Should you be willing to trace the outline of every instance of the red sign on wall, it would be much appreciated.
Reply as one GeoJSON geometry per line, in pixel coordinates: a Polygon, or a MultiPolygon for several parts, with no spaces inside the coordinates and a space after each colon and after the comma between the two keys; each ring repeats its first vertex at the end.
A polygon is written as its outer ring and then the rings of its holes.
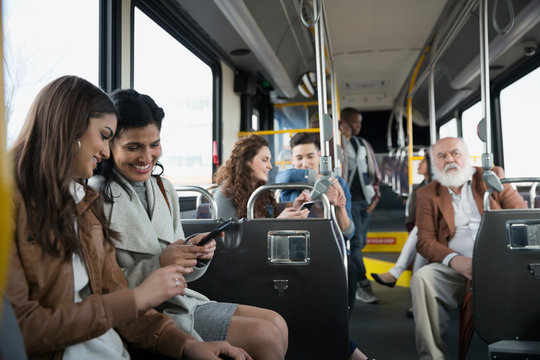
{"type": "Polygon", "coordinates": [[[367,244],[378,244],[376,245],[385,244],[392,245],[396,244],[397,240],[395,237],[379,237],[371,238],[373,237],[368,237],[367,242],[367,244]]]}

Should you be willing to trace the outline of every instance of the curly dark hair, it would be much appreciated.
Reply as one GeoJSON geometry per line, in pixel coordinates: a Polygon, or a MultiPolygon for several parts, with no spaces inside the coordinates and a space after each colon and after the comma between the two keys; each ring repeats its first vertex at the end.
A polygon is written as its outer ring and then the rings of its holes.
{"type": "MultiPolygon", "coordinates": [[[[145,127],[151,124],[155,124],[160,131],[165,114],[163,109],[157,105],[153,99],[147,95],[139,93],[135,90],[131,89],[117,89],[111,93],[111,98],[118,113],[118,120],[116,132],[111,142],[111,145],[128,129],[145,127]]],[[[114,158],[111,151],[110,157],[102,161],[96,170],[95,174],[103,175],[104,180],[99,190],[106,202],[110,203],[114,202],[110,187],[112,182],[117,182],[129,194],[125,184],[118,180],[118,175],[113,171],[114,167],[114,158]]],[[[158,161],[155,167],[158,168],[158,176],[163,173],[163,165],[158,161]]]]}
{"type": "MultiPolygon", "coordinates": [[[[267,140],[260,136],[256,135],[252,135],[238,139],[233,147],[231,155],[224,165],[219,168],[215,177],[215,182],[218,186],[222,186],[223,195],[232,199],[236,208],[241,219],[247,215],[247,203],[250,196],[258,187],[266,183],[262,181],[252,182],[252,171],[248,163],[252,160],[263,147],[269,147],[267,140]]],[[[254,206],[254,212],[256,217],[269,217],[271,214],[268,208],[271,208],[274,216],[277,215],[277,204],[272,192],[268,191],[259,196],[254,206]]]]}

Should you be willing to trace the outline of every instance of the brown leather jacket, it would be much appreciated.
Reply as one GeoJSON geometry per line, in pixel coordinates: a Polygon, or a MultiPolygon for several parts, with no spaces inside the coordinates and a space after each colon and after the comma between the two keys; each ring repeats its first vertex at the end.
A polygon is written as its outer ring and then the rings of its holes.
{"type": "Polygon", "coordinates": [[[14,310],[23,335],[28,357],[36,359],[61,359],[65,347],[82,342],[101,335],[113,327],[128,342],[136,347],[150,350],[178,358],[182,355],[186,340],[192,339],[189,335],[178,329],[172,320],[152,309],[144,313],[137,313],[133,292],[127,286],[127,282],[115,259],[115,247],[109,244],[105,245],[102,227],[95,215],[95,204],[99,195],[87,187],[86,197],[77,205],[77,211],[89,221],[88,229],[79,228],[83,255],[88,272],[92,294],[80,303],[74,303],[74,275],[71,261],[64,261],[62,256],[58,258],[46,255],[28,232],[26,209],[22,197],[18,192],[15,196],[15,213],[16,229],[15,240],[11,247],[11,253],[7,293],[14,310]]]}
{"type": "MultiPolygon", "coordinates": [[[[451,196],[447,187],[434,180],[417,191],[417,204],[416,223],[418,231],[417,251],[431,262],[442,262],[446,256],[455,251],[448,247],[448,243],[454,236],[456,231],[454,223],[455,219],[451,196]]],[[[495,192],[491,194],[490,203],[491,209],[527,208],[527,204],[515,189],[509,184],[504,184],[504,189],[499,193],[495,192]]],[[[482,168],[476,166],[476,171],[473,175],[471,185],[473,196],[480,214],[483,215],[483,196],[487,188],[482,178],[482,168]]],[[[504,171],[499,166],[492,169],[500,178],[504,178],[504,171]]]]}

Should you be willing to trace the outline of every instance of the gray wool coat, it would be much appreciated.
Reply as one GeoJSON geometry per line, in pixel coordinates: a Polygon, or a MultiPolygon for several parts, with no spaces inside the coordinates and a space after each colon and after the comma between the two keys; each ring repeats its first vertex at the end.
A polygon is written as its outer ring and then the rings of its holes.
{"type": "MultiPolygon", "coordinates": [[[[155,178],[151,178],[145,181],[148,206],[150,215],[149,216],[134,190],[129,183],[122,178],[119,179],[126,184],[129,191],[127,192],[117,183],[112,182],[111,186],[114,202],[104,204],[105,216],[109,220],[111,228],[120,233],[120,241],[115,240],[117,261],[127,278],[130,289],[136,287],[153,272],[160,267],[159,256],[165,247],[179,239],[185,239],[181,223],[180,212],[178,197],[173,185],[167,180],[162,178],[170,209],[170,211],[155,178]]],[[[180,328],[193,336],[198,340],[202,340],[193,328],[194,322],[194,311],[197,306],[210,302],[208,298],[197,292],[187,288],[185,296],[176,296],[159,306],[160,310],[172,318],[180,328]]],[[[185,276],[187,282],[195,280],[202,276],[206,271],[208,264],[200,266],[195,266],[193,272],[185,276]]],[[[100,176],[95,176],[89,180],[89,185],[98,191],[104,178],[100,176]]]]}

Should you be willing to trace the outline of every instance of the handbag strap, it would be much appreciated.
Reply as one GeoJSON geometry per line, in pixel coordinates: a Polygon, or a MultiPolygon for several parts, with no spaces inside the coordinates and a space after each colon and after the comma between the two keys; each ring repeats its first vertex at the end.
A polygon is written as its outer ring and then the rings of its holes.
{"type": "Polygon", "coordinates": [[[156,179],[161,192],[165,200],[170,212],[170,206],[168,200],[161,177],[158,175],[154,175],[154,176],[156,179]]]}

